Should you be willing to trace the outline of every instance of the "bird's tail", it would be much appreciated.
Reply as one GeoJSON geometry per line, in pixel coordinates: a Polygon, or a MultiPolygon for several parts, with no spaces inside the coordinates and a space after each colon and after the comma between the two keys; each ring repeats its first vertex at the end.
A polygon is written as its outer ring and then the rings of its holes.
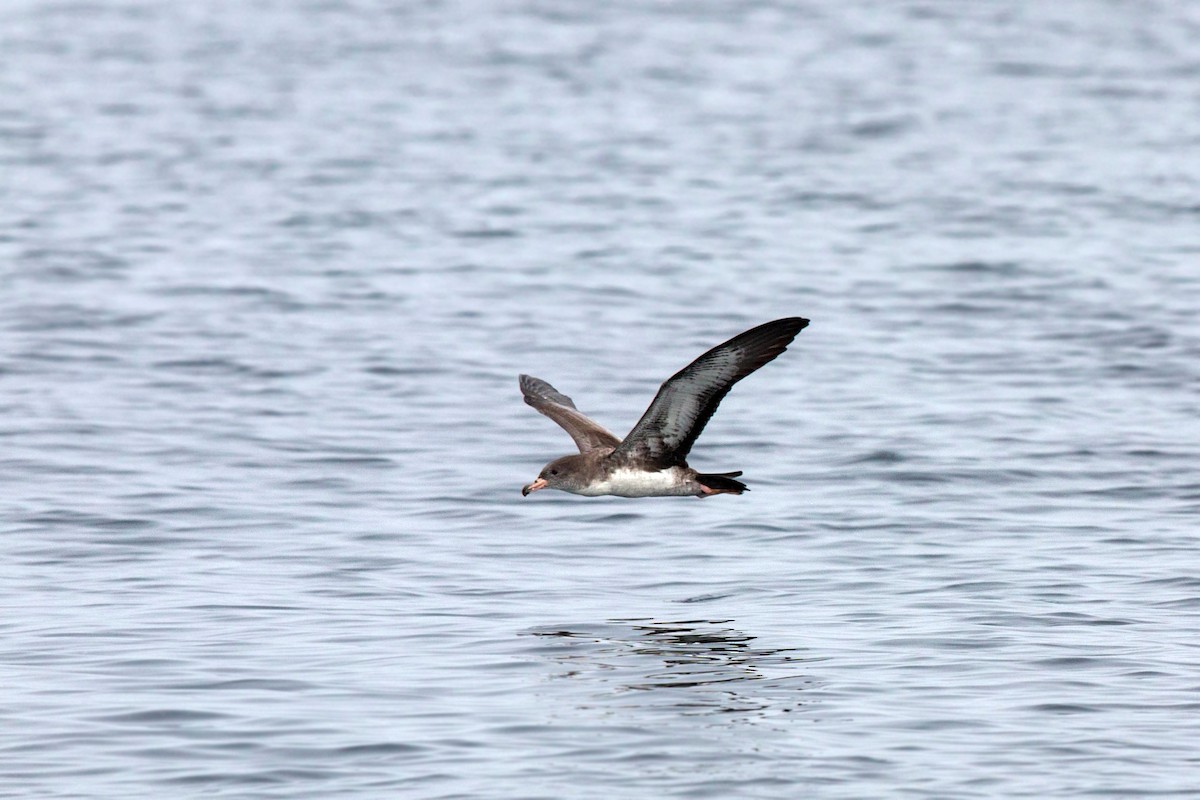
{"type": "Polygon", "coordinates": [[[745,491],[750,491],[744,483],[733,479],[742,475],[742,470],[728,473],[710,474],[696,474],[696,480],[709,491],[705,494],[731,493],[740,495],[745,491]]]}

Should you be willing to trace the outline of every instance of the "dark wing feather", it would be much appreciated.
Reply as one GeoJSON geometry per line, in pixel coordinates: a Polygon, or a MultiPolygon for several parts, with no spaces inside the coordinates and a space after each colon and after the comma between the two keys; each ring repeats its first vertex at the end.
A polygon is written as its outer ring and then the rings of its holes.
{"type": "Polygon", "coordinates": [[[571,436],[582,454],[600,448],[612,448],[619,444],[617,437],[577,410],[572,400],[555,389],[545,381],[526,375],[520,375],[519,382],[526,403],[553,420],[571,436]]]}
{"type": "Polygon", "coordinates": [[[800,318],[786,318],[764,324],[743,333],[703,354],[688,366],[663,383],[657,395],[640,420],[613,453],[613,458],[630,458],[651,463],[661,468],[684,463],[691,448],[722,400],[734,384],[778,356],[810,321],[800,318]]]}

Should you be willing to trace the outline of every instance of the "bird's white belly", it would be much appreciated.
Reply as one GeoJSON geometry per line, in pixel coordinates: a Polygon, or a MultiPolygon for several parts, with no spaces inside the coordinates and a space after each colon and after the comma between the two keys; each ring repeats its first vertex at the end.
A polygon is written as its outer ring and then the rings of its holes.
{"type": "Polygon", "coordinates": [[[587,487],[578,493],[587,496],[613,495],[625,497],[682,496],[697,494],[698,488],[690,478],[690,470],[678,467],[672,467],[665,470],[652,472],[639,470],[621,469],[615,470],[604,480],[587,487]]]}

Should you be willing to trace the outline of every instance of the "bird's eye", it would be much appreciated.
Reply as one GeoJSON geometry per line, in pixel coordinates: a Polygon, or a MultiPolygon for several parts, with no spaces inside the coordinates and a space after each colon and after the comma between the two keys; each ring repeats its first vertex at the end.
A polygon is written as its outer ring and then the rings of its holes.
{"type": "Polygon", "coordinates": [[[550,475],[555,476],[559,473],[557,469],[553,469],[551,470],[550,471],[550,475]]]}

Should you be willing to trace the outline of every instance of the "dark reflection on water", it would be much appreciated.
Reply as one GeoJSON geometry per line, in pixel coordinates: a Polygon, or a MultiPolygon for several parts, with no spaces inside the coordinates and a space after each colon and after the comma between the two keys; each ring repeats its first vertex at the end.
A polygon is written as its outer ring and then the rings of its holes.
{"type": "Polygon", "coordinates": [[[728,625],[732,620],[695,620],[659,621],[648,618],[611,619],[606,625],[531,630],[534,636],[565,640],[548,656],[565,669],[558,677],[595,681],[612,693],[651,692],[644,700],[647,705],[675,707],[683,713],[768,713],[797,711],[804,703],[800,695],[815,679],[801,666],[814,660],[795,648],[771,648],[755,645],[756,637],[728,625]]]}

